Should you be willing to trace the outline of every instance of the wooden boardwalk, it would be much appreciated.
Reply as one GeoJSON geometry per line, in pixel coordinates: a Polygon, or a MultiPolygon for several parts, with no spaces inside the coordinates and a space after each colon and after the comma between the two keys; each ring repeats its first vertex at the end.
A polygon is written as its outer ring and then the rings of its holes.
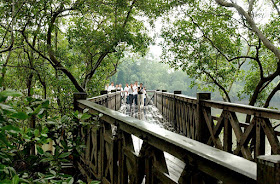
{"type": "MultiPolygon", "coordinates": [[[[175,131],[170,122],[169,122],[163,117],[159,111],[155,106],[151,105],[146,106],[142,109],[134,105],[130,106],[130,105],[123,104],[120,109],[119,112],[121,112],[129,116],[154,124],[158,125],[159,128],[163,128],[167,129],[171,131],[175,131]]],[[[173,181],[178,182],[179,178],[181,175],[185,166],[185,163],[177,158],[171,155],[166,152],[163,153],[165,157],[168,170],[168,174],[173,181]]],[[[139,138],[133,135],[132,136],[133,144],[135,152],[138,156],[141,149],[143,141],[139,138]]],[[[143,183],[145,183],[144,180],[143,183]]]]}
{"type": "Polygon", "coordinates": [[[156,124],[160,126],[158,127],[164,128],[171,131],[175,132],[175,130],[171,124],[171,123],[166,120],[161,114],[157,108],[153,105],[144,106],[144,108],[139,108],[138,106],[132,105],[132,106],[125,104],[123,104],[120,109],[119,112],[120,112],[134,118],[148,122],[151,124],[156,124]]]}

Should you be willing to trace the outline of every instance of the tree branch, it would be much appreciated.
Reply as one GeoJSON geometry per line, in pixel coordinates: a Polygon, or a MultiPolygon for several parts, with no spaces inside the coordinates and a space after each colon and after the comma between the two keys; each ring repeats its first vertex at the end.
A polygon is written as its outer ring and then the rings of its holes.
{"type": "Polygon", "coordinates": [[[52,37],[52,33],[56,19],[60,14],[66,11],[74,10],[75,9],[74,6],[66,9],[63,9],[63,8],[62,4],[59,9],[52,15],[47,34],[47,40],[48,52],[51,62],[52,60],[53,66],[56,70],[60,70],[68,77],[75,87],[79,92],[85,92],[85,91],[81,85],[78,82],[71,72],[69,71],[58,61],[53,52],[52,47],[51,41],[52,37]]]}
{"type": "Polygon", "coordinates": [[[223,91],[226,96],[226,100],[229,102],[231,102],[229,95],[225,88],[213,77],[210,73],[204,70],[203,71],[204,73],[211,78],[212,81],[223,91]]]}
{"type": "Polygon", "coordinates": [[[271,0],[272,3],[278,14],[280,17],[280,13],[279,9],[276,4],[274,0],[271,0]]]}
{"type": "Polygon", "coordinates": [[[238,12],[239,13],[243,16],[244,16],[246,20],[251,27],[253,32],[257,33],[256,34],[266,47],[274,53],[276,57],[280,60],[280,50],[269,41],[265,36],[258,28],[256,25],[256,24],[250,15],[246,12],[245,11],[242,7],[234,3],[230,3],[223,0],[215,0],[217,4],[218,4],[225,7],[230,7],[235,8],[238,12]]]}
{"type": "Polygon", "coordinates": [[[266,100],[265,104],[264,105],[265,108],[269,107],[270,102],[273,97],[276,93],[276,92],[280,90],[280,81],[277,85],[272,91],[269,95],[267,99],[266,100]]]}

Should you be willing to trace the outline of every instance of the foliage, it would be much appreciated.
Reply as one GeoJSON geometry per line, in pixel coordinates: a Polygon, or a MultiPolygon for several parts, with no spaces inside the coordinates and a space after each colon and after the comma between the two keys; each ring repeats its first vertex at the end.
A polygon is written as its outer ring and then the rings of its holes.
{"type": "Polygon", "coordinates": [[[167,19],[166,26],[163,27],[162,35],[164,39],[162,61],[170,65],[172,68],[184,70],[189,76],[196,79],[196,84],[201,89],[207,89],[211,91],[218,90],[225,101],[230,101],[236,93],[232,94],[233,86],[242,84],[244,87],[237,92],[240,98],[249,97],[249,105],[261,105],[267,107],[272,98],[279,89],[278,81],[278,77],[280,73],[279,66],[280,52],[277,46],[279,43],[279,18],[278,1],[274,1],[264,4],[260,1],[236,2],[224,0],[211,0],[209,1],[181,1],[181,5],[175,5],[172,11],[173,17],[167,19]],[[258,8],[264,5],[264,9],[258,8]],[[271,13],[265,13],[264,11],[271,13]]]}
{"type": "Polygon", "coordinates": [[[90,119],[91,115],[74,112],[69,116],[64,115],[61,119],[57,117],[51,118],[45,116],[48,111],[49,105],[49,100],[41,100],[23,97],[21,93],[9,90],[0,92],[0,183],[63,183],[61,182],[71,183],[75,182],[73,176],[62,173],[62,164],[72,162],[74,157],[78,157],[79,153],[84,147],[81,140],[76,136],[75,138],[75,130],[77,130],[78,126],[86,126],[90,125],[86,121],[90,119]],[[49,151],[43,149],[42,145],[53,142],[54,141],[55,150],[53,154],[49,151]],[[37,124],[36,128],[29,128],[28,124],[32,118],[36,118],[37,124]],[[30,154],[30,149],[34,144],[36,147],[37,154],[34,155],[30,154]]]}

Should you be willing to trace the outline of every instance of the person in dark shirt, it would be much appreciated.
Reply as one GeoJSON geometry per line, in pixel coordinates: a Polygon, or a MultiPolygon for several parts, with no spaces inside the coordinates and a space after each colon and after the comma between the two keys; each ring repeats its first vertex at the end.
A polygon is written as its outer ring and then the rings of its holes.
{"type": "Polygon", "coordinates": [[[144,90],[143,85],[141,82],[140,85],[138,88],[138,97],[139,101],[138,99],[139,105],[139,107],[142,108],[144,107],[144,90]]]}

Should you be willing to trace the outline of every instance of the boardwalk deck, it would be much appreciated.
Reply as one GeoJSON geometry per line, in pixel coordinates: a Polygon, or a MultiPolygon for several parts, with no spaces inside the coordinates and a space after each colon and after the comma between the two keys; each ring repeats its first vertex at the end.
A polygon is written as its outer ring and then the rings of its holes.
{"type": "MultiPolygon", "coordinates": [[[[132,106],[124,104],[120,108],[119,112],[121,112],[129,116],[136,118],[140,120],[143,120],[152,124],[157,124],[160,128],[164,128],[172,131],[176,131],[175,130],[168,121],[164,118],[156,107],[152,105],[145,106],[142,110],[138,106],[132,105],[132,106]]],[[[164,151],[164,155],[166,160],[169,176],[173,181],[178,182],[179,178],[181,175],[185,166],[185,163],[177,158],[171,155],[164,151]]],[[[132,137],[134,148],[136,154],[139,155],[143,141],[139,138],[133,135],[132,136],[132,137]]]]}

